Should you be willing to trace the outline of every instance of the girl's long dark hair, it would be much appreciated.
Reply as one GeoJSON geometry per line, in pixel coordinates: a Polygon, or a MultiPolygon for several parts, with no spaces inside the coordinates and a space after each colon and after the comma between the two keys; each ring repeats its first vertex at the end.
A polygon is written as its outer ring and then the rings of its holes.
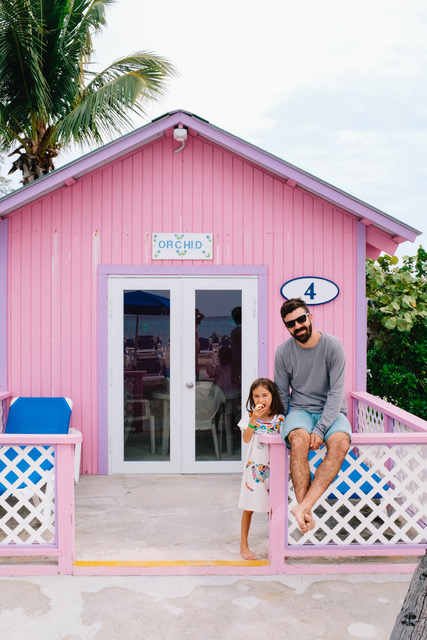
{"type": "Polygon", "coordinates": [[[246,405],[247,412],[250,412],[254,409],[255,405],[253,398],[253,392],[256,388],[260,386],[265,388],[271,393],[272,397],[272,401],[270,410],[272,414],[284,414],[284,409],[283,404],[275,384],[271,379],[265,378],[257,378],[252,384],[250,388],[249,395],[246,405]]]}

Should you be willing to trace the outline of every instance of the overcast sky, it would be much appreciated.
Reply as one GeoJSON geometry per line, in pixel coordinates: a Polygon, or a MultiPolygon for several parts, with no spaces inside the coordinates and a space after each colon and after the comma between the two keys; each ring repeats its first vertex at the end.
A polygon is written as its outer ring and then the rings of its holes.
{"type": "MultiPolygon", "coordinates": [[[[143,49],[157,52],[172,61],[181,75],[170,83],[167,97],[157,104],[149,106],[146,120],[136,122],[139,126],[164,113],[183,108],[340,188],[425,233],[427,229],[427,166],[427,5],[425,0],[360,0],[356,3],[342,0],[305,0],[297,3],[286,0],[217,0],[214,4],[193,0],[147,2],[140,0],[118,0],[107,12],[107,29],[96,42],[96,59],[101,69],[118,57],[143,49]]],[[[403,243],[397,255],[415,254],[418,243],[403,243]]],[[[427,248],[426,235],[420,241],[427,248]]]]}

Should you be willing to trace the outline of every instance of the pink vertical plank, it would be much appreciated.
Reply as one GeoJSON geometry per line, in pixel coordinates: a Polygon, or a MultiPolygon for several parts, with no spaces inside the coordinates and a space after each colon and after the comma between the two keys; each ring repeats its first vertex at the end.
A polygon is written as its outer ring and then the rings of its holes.
{"type": "Polygon", "coordinates": [[[264,173],[255,168],[254,173],[254,195],[253,193],[254,201],[253,235],[253,264],[263,264],[263,258],[264,258],[262,233],[257,225],[262,224],[263,216],[264,173]]]}
{"type": "MultiPolygon", "coordinates": [[[[152,163],[153,167],[152,178],[152,232],[165,231],[172,231],[172,224],[171,215],[172,207],[170,183],[163,183],[163,146],[158,145],[153,147],[152,152],[152,163]]],[[[170,140],[163,144],[169,144],[169,148],[171,148],[170,140]]],[[[149,236],[149,241],[151,246],[151,236],[149,236]]],[[[171,180],[171,175],[168,175],[169,181],[171,180]]],[[[151,235],[151,230],[148,231],[151,235]]]]}
{"type": "Polygon", "coordinates": [[[10,318],[17,321],[8,322],[8,380],[11,388],[16,395],[22,395],[22,387],[21,374],[22,370],[20,364],[20,341],[21,326],[20,319],[22,314],[20,290],[22,245],[21,244],[22,212],[17,212],[10,218],[9,233],[9,253],[8,294],[8,306],[10,318]]]}
{"type": "Polygon", "coordinates": [[[202,148],[202,153],[201,162],[203,166],[202,181],[202,191],[203,195],[202,202],[202,213],[203,231],[213,233],[213,147],[210,145],[204,144],[202,148]]]}
{"type": "MultiPolygon", "coordinates": [[[[163,164],[164,176],[164,187],[170,180],[170,171],[172,171],[173,180],[171,185],[172,189],[168,215],[163,224],[163,230],[171,232],[176,230],[186,232],[191,229],[192,211],[192,190],[190,187],[187,194],[184,184],[187,175],[191,176],[192,168],[192,148],[191,141],[188,141],[184,150],[176,154],[173,152],[180,146],[170,137],[169,144],[164,150],[163,164]]],[[[177,262],[169,260],[162,263],[165,264],[182,264],[181,260],[177,262]]]]}
{"type": "Polygon", "coordinates": [[[40,264],[41,272],[41,323],[42,327],[41,342],[41,348],[43,355],[41,363],[41,393],[46,396],[52,395],[52,365],[51,361],[52,341],[52,298],[51,293],[52,271],[51,218],[51,204],[50,199],[45,198],[42,202],[41,233],[41,260],[40,264]]]}
{"type": "Polygon", "coordinates": [[[131,250],[132,258],[131,262],[136,265],[143,262],[142,252],[143,242],[143,222],[142,199],[142,184],[143,180],[142,171],[142,151],[133,155],[132,174],[132,178],[131,187],[133,191],[133,201],[131,223],[132,235],[131,240],[132,246],[131,250]]]}
{"type": "Polygon", "coordinates": [[[101,250],[103,263],[110,264],[114,261],[112,257],[113,253],[112,214],[112,206],[113,177],[112,165],[107,165],[102,171],[102,198],[101,202],[102,206],[101,211],[101,243],[102,241],[101,250]]]}
{"type": "Polygon", "coordinates": [[[302,201],[303,212],[302,221],[302,228],[303,240],[302,245],[300,248],[303,258],[303,265],[301,268],[301,275],[312,275],[315,269],[314,262],[314,257],[317,256],[317,243],[314,237],[314,224],[313,219],[314,215],[313,206],[314,208],[313,197],[311,194],[304,194],[302,201]]]}
{"type": "MultiPolygon", "coordinates": [[[[263,248],[263,264],[268,264],[273,277],[267,279],[268,300],[274,301],[274,291],[275,287],[273,278],[275,261],[274,250],[274,187],[275,179],[265,174],[263,182],[263,233],[264,237],[263,248]]],[[[279,314],[279,309],[272,308],[272,310],[268,317],[268,333],[270,336],[272,332],[273,314],[279,314]]],[[[271,368],[271,374],[273,377],[273,361],[270,356],[271,368]]],[[[280,261],[280,255],[277,259],[280,261]]]]}
{"type": "MultiPolygon", "coordinates": [[[[91,178],[84,181],[82,190],[81,257],[82,271],[84,275],[80,284],[79,303],[81,315],[80,355],[81,361],[81,394],[80,403],[82,414],[89,417],[92,422],[94,415],[92,407],[96,400],[91,394],[91,380],[96,377],[97,372],[96,343],[96,327],[97,301],[95,293],[97,289],[97,281],[92,266],[93,235],[92,224],[92,182],[91,178]]],[[[96,463],[96,454],[94,448],[95,432],[91,429],[89,434],[85,436],[85,455],[91,458],[90,467],[93,468],[96,463]]],[[[123,255],[121,245],[117,250],[117,255],[123,255]]],[[[122,185],[120,185],[119,194],[122,194],[122,185]]],[[[119,224],[116,218],[117,229],[119,224]]],[[[117,202],[120,208],[121,203],[117,202]]]]}
{"type": "Polygon", "coordinates": [[[304,192],[296,186],[294,192],[293,226],[292,230],[294,250],[293,255],[293,277],[298,277],[304,273],[304,240],[305,242],[304,233],[304,209],[303,205],[304,197],[304,192]]]}
{"type": "Polygon", "coordinates": [[[123,264],[122,245],[123,223],[123,166],[121,161],[116,161],[112,166],[112,203],[111,220],[112,224],[111,228],[112,248],[112,264],[123,264]]]}
{"type": "Polygon", "coordinates": [[[243,212],[243,164],[241,158],[233,158],[233,184],[232,205],[233,209],[232,230],[232,240],[233,244],[232,251],[232,260],[233,264],[243,264],[244,260],[243,251],[243,235],[244,231],[243,212]]]}
{"type": "Polygon", "coordinates": [[[153,201],[154,196],[153,194],[154,190],[153,147],[143,150],[142,161],[142,220],[144,239],[142,264],[152,264],[151,241],[151,234],[158,231],[157,222],[154,218],[153,201]]]}
{"type": "MultiPolygon", "coordinates": [[[[323,250],[324,238],[323,213],[322,201],[315,197],[313,197],[312,208],[313,217],[312,217],[313,247],[313,252],[310,272],[307,271],[307,275],[312,275],[321,277],[325,277],[324,272],[324,254],[323,250]]],[[[316,314],[316,326],[318,330],[327,331],[323,328],[324,324],[325,307],[328,305],[319,305],[314,307],[316,314]]]]}
{"type": "MultiPolygon", "coordinates": [[[[92,275],[93,289],[92,302],[93,316],[91,342],[91,355],[93,366],[95,373],[91,378],[91,425],[98,425],[98,356],[97,352],[99,336],[98,335],[98,299],[99,293],[97,289],[98,277],[98,269],[103,257],[102,246],[102,242],[104,233],[103,220],[104,193],[103,186],[103,174],[97,171],[92,177],[93,199],[92,224],[93,239],[92,256],[92,275]]],[[[91,467],[94,473],[98,472],[98,439],[96,431],[93,427],[91,433],[88,439],[91,444],[91,467]]],[[[80,416],[80,424],[75,423],[75,427],[81,431],[83,427],[82,422],[82,416],[80,416]]],[[[87,467],[81,470],[87,473],[87,467]]]]}
{"type": "Polygon", "coordinates": [[[284,301],[280,291],[281,286],[290,278],[290,255],[292,251],[292,242],[290,228],[290,222],[292,218],[292,190],[280,181],[276,181],[273,200],[274,204],[274,243],[272,263],[268,264],[270,276],[269,296],[271,312],[269,314],[269,342],[270,346],[268,355],[269,367],[269,377],[274,378],[274,357],[277,346],[282,343],[285,338],[284,327],[280,314],[280,309],[284,301]]]}
{"type": "Polygon", "coordinates": [[[294,274],[294,226],[293,222],[294,218],[294,188],[287,186],[283,186],[283,210],[281,214],[283,218],[283,235],[281,240],[283,243],[283,252],[285,272],[283,274],[285,278],[284,282],[292,278],[294,274]]]}
{"type": "MultiPolygon", "coordinates": [[[[203,203],[204,199],[203,182],[204,169],[203,162],[203,147],[206,146],[197,138],[191,138],[192,164],[192,172],[185,175],[183,185],[183,198],[187,199],[188,192],[192,193],[191,203],[191,219],[188,217],[189,225],[184,228],[190,229],[195,233],[204,233],[212,231],[204,226],[203,211],[203,203]],[[189,183],[186,181],[190,178],[189,183]]],[[[192,260],[191,265],[202,265],[206,262],[202,260],[192,260]]]]}
{"type": "MultiPolygon", "coordinates": [[[[187,141],[185,148],[177,154],[173,153],[174,169],[172,216],[172,225],[183,232],[187,233],[194,229],[194,203],[195,193],[201,187],[193,182],[194,177],[195,165],[197,162],[197,141],[192,138],[187,141]]],[[[180,148],[178,147],[176,142],[173,148],[180,148]]],[[[182,259],[177,264],[183,264],[182,259]]],[[[191,264],[187,260],[184,264],[191,264]]]]}
{"type": "Polygon", "coordinates": [[[157,222],[165,230],[172,230],[173,222],[172,214],[173,210],[173,194],[175,190],[179,193],[181,188],[182,158],[174,158],[172,154],[172,141],[169,137],[163,145],[153,146],[153,225],[157,222]],[[178,161],[173,165],[174,160],[178,161]]]}
{"type": "Polygon", "coordinates": [[[30,385],[31,395],[41,395],[42,391],[41,378],[41,366],[43,355],[41,348],[41,336],[42,332],[41,317],[41,295],[42,289],[41,266],[41,218],[42,208],[40,202],[36,202],[33,207],[31,221],[32,225],[31,238],[32,249],[31,254],[31,260],[32,264],[30,274],[31,296],[29,303],[30,331],[30,337],[32,348],[30,371],[30,385]]]}
{"type": "Polygon", "coordinates": [[[82,419],[85,415],[82,403],[83,384],[82,377],[82,369],[86,364],[82,358],[81,339],[83,329],[85,323],[82,317],[81,287],[82,279],[87,276],[83,273],[82,250],[82,219],[83,197],[83,181],[79,181],[71,187],[71,204],[73,213],[71,223],[71,293],[72,303],[70,313],[70,327],[71,347],[70,360],[72,388],[70,397],[73,401],[72,423],[74,427],[83,430],[86,445],[82,449],[83,469],[91,468],[88,458],[90,450],[89,444],[91,439],[89,431],[88,418],[82,419]]]}
{"type": "MultiPolygon", "coordinates": [[[[342,300],[343,304],[343,308],[356,308],[355,291],[355,281],[354,279],[355,271],[354,267],[355,263],[355,248],[356,244],[355,229],[353,225],[352,220],[348,214],[342,214],[342,242],[346,249],[344,258],[341,269],[342,286],[343,294],[342,300]]],[[[355,341],[353,339],[355,334],[354,317],[352,313],[350,318],[346,318],[343,312],[343,321],[342,336],[343,342],[347,347],[348,358],[352,364],[354,361],[353,346],[355,341]]],[[[337,279],[339,274],[336,274],[337,279]]]]}
{"type": "Polygon", "coordinates": [[[243,249],[242,264],[250,265],[254,264],[253,244],[254,242],[254,191],[253,187],[254,175],[254,168],[245,162],[243,169],[243,231],[243,249]]]}
{"type": "Polygon", "coordinates": [[[63,263],[62,238],[62,192],[58,191],[53,193],[50,200],[52,223],[51,231],[52,243],[51,256],[52,254],[52,288],[51,292],[52,308],[52,342],[51,351],[52,373],[52,396],[58,396],[62,395],[62,369],[63,365],[62,348],[62,297],[64,292],[62,282],[63,263]]]}
{"type": "Polygon", "coordinates": [[[213,221],[214,243],[214,264],[222,264],[224,254],[222,240],[224,227],[223,220],[223,152],[218,148],[214,146],[213,155],[213,221]]]}
{"type": "Polygon", "coordinates": [[[19,318],[21,326],[19,349],[16,356],[22,368],[21,379],[21,391],[22,395],[31,395],[31,373],[33,352],[31,342],[31,302],[32,298],[31,293],[31,258],[32,254],[31,239],[31,233],[32,213],[31,208],[22,219],[22,229],[21,242],[22,252],[21,256],[22,264],[21,277],[19,289],[21,300],[21,317],[19,318]]]}
{"type": "MultiPolygon", "coordinates": [[[[62,215],[61,250],[62,266],[62,271],[61,288],[63,292],[67,292],[71,291],[71,282],[72,278],[71,265],[72,239],[72,218],[73,214],[72,205],[72,187],[68,187],[62,191],[62,203],[61,201],[62,215]]],[[[61,342],[62,376],[61,395],[71,398],[72,388],[72,378],[71,363],[72,359],[71,328],[70,324],[72,303],[71,296],[67,295],[62,295],[61,300],[62,317],[61,328],[61,342]]]]}
{"type": "MultiPolygon", "coordinates": [[[[195,233],[207,233],[212,232],[212,228],[206,225],[204,210],[204,203],[206,196],[204,189],[204,176],[206,169],[204,165],[204,149],[208,146],[196,137],[192,142],[193,148],[193,160],[192,158],[193,168],[192,175],[193,185],[190,187],[193,193],[192,204],[192,227],[195,233]]],[[[210,263],[203,260],[193,260],[191,264],[202,266],[210,263]]]]}
{"type": "Polygon", "coordinates": [[[122,225],[121,239],[122,249],[121,251],[123,264],[133,264],[132,253],[132,237],[133,215],[133,156],[122,159],[122,169],[122,216],[121,227],[122,225]]]}
{"type": "MultiPolygon", "coordinates": [[[[343,262],[345,258],[343,245],[342,214],[334,208],[333,213],[332,234],[333,240],[334,262],[334,282],[337,274],[342,273],[343,262]]],[[[343,303],[345,300],[345,292],[344,291],[339,301],[337,298],[334,302],[333,328],[332,332],[334,336],[343,342],[343,303]]]]}
{"type": "MultiPolygon", "coordinates": [[[[332,206],[328,203],[323,203],[323,228],[324,226],[322,253],[323,259],[323,269],[324,277],[334,282],[340,287],[341,276],[337,282],[334,261],[334,239],[331,231],[333,224],[333,211],[332,206]]],[[[324,305],[322,324],[316,328],[332,335],[334,331],[333,324],[334,307],[338,302],[334,301],[324,305]]]]}
{"type": "Polygon", "coordinates": [[[227,265],[233,264],[233,158],[231,154],[224,152],[223,157],[223,210],[222,214],[223,218],[223,234],[222,238],[223,252],[222,264],[227,265]]]}

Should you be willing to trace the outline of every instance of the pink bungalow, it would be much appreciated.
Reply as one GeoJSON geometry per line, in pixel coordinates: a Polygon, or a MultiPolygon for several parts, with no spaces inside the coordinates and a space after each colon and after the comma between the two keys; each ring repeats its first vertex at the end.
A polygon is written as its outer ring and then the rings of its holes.
{"type": "Polygon", "coordinates": [[[382,250],[393,255],[400,242],[413,241],[420,232],[311,175],[189,113],[176,110],[1,199],[0,208],[0,390],[18,396],[66,396],[73,399],[72,421],[83,433],[81,474],[148,473],[206,473],[241,472],[242,446],[238,423],[251,381],[260,375],[272,376],[275,347],[287,337],[278,311],[285,297],[300,295],[312,306],[316,327],[341,339],[347,354],[346,394],[355,431],[362,430],[352,399],[364,397],[366,367],[365,258],[378,256],[382,250]]]}

